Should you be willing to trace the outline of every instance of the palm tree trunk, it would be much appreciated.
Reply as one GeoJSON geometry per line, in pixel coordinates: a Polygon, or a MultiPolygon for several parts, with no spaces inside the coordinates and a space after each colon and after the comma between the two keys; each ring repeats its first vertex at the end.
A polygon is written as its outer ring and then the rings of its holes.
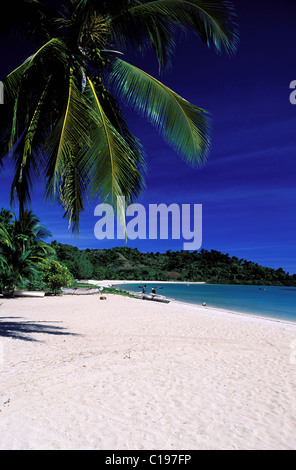
{"type": "Polygon", "coordinates": [[[14,297],[15,289],[16,285],[15,284],[11,287],[13,288],[9,291],[9,297],[12,298],[14,297]]]}
{"type": "Polygon", "coordinates": [[[22,199],[23,198],[18,198],[19,206],[19,221],[22,221],[24,216],[24,203],[22,199]]]}

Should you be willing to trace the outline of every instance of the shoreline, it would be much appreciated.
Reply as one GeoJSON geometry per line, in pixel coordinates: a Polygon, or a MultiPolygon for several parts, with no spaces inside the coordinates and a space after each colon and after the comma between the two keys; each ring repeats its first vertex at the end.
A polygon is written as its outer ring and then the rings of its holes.
{"type": "MultiPolygon", "coordinates": [[[[175,303],[192,307],[196,307],[202,310],[207,310],[216,311],[219,313],[227,315],[228,314],[242,316],[246,316],[252,318],[256,318],[260,320],[270,321],[278,323],[288,324],[296,327],[296,321],[274,317],[266,315],[261,315],[257,313],[247,312],[242,312],[221,307],[204,306],[194,303],[182,301],[167,297],[171,303],[175,303]]],[[[95,280],[88,280],[83,282],[99,285],[103,287],[113,287],[117,285],[132,284],[136,283],[145,284],[155,284],[158,282],[162,284],[174,284],[172,283],[181,284],[207,284],[204,282],[196,282],[158,281],[149,281],[127,280],[123,281],[115,280],[116,281],[108,280],[99,281],[95,280]]]]}
{"type": "Polygon", "coordinates": [[[224,315],[232,315],[237,316],[246,317],[250,319],[254,319],[279,323],[287,324],[296,327],[296,321],[291,321],[284,319],[268,316],[247,312],[241,312],[224,308],[221,308],[209,306],[202,306],[193,303],[180,301],[174,299],[170,300],[175,303],[192,307],[196,307],[201,310],[207,310],[211,311],[211,313],[215,312],[224,315]]]}

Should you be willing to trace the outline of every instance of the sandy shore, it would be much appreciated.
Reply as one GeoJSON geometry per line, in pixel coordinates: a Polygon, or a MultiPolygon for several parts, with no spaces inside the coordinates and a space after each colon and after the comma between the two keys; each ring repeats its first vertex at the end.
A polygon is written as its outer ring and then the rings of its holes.
{"type": "MultiPolygon", "coordinates": [[[[148,280],[147,281],[139,280],[98,280],[85,280],[84,282],[101,286],[106,287],[115,286],[119,284],[121,285],[126,284],[137,284],[141,285],[148,284],[173,284],[174,282],[177,284],[189,284],[187,281],[158,281],[160,282],[148,280]]],[[[190,284],[206,284],[205,282],[191,282],[190,280],[190,284]]]]}
{"type": "Polygon", "coordinates": [[[122,450],[245,449],[296,449],[296,325],[242,315],[231,314],[212,309],[174,303],[161,304],[108,294],[106,301],[99,301],[99,295],[34,298],[0,299],[0,449],[118,449],[122,450]]]}

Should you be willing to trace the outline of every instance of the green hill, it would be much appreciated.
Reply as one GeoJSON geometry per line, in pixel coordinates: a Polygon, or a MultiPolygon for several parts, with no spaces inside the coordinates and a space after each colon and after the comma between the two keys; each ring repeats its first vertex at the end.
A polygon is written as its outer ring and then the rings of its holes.
{"type": "Polygon", "coordinates": [[[296,275],[291,276],[281,268],[277,270],[261,266],[253,262],[224,254],[215,250],[208,251],[203,249],[197,252],[180,251],[174,252],[169,250],[165,253],[143,253],[138,250],[126,247],[106,249],[90,249],[80,250],[76,247],[59,243],[55,241],[51,245],[55,248],[58,260],[67,266],[76,279],[82,279],[140,280],[175,281],[200,281],[219,284],[234,284],[296,286],[296,275]]]}

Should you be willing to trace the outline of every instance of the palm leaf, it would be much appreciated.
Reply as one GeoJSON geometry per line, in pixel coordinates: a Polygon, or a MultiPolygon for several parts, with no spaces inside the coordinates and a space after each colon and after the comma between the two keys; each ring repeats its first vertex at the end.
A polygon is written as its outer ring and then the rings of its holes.
{"type": "Polygon", "coordinates": [[[85,171],[81,170],[81,163],[78,155],[71,155],[66,166],[62,181],[60,182],[59,195],[59,199],[64,209],[64,217],[69,217],[69,226],[72,225],[73,231],[79,232],[79,226],[80,214],[84,209],[84,195],[87,193],[88,177],[85,171]]]}
{"type": "Polygon", "coordinates": [[[27,238],[36,242],[40,241],[44,238],[51,237],[52,235],[44,225],[40,224],[40,219],[34,214],[33,214],[31,210],[26,209],[22,216],[19,220],[15,220],[14,224],[15,232],[23,234],[27,238]]]}
{"type": "Polygon", "coordinates": [[[40,123],[40,117],[44,104],[45,98],[47,94],[49,85],[51,79],[51,75],[47,81],[41,95],[34,112],[26,133],[24,145],[23,158],[23,165],[26,165],[27,159],[31,157],[32,153],[32,146],[35,134],[36,134],[37,128],[40,123]]]}
{"type": "Polygon", "coordinates": [[[20,108],[19,103],[21,94],[20,89],[24,75],[29,63],[30,57],[26,61],[14,70],[5,78],[4,83],[4,88],[5,102],[7,105],[6,109],[7,111],[6,117],[7,123],[10,122],[9,129],[9,138],[7,141],[7,146],[3,147],[2,157],[4,157],[6,153],[12,154],[15,145],[20,136],[23,131],[19,114],[20,114],[20,108]]]}
{"type": "Polygon", "coordinates": [[[18,93],[15,100],[13,108],[13,113],[11,129],[10,135],[8,143],[8,152],[11,154],[13,150],[14,145],[17,140],[18,136],[18,119],[19,97],[19,93],[18,93]]]}
{"type": "Polygon", "coordinates": [[[82,149],[86,149],[90,145],[88,127],[90,120],[91,113],[88,105],[83,95],[78,89],[75,80],[73,69],[70,69],[68,80],[68,94],[63,112],[52,133],[47,140],[46,146],[47,164],[46,170],[47,186],[46,197],[52,196],[56,197],[63,206],[65,211],[65,216],[69,216],[69,224],[73,224],[73,229],[77,229],[79,222],[79,212],[84,209],[83,202],[83,197],[86,192],[88,181],[87,171],[88,173],[87,163],[84,159],[82,149]]]}
{"type": "Polygon", "coordinates": [[[52,38],[40,47],[33,55],[29,57],[18,67],[8,74],[4,80],[5,100],[8,98],[15,98],[19,87],[24,78],[25,73],[29,70],[29,68],[35,65],[38,60],[37,65],[43,62],[44,63],[48,57],[49,52],[53,56],[57,55],[60,62],[63,58],[66,64],[67,60],[67,48],[65,43],[62,39],[58,38],[52,38]]]}
{"type": "Polygon", "coordinates": [[[156,0],[141,2],[130,2],[128,8],[112,18],[110,28],[113,38],[122,47],[127,47],[128,41],[133,45],[137,45],[140,49],[144,48],[145,41],[150,41],[157,55],[160,67],[168,63],[174,49],[174,39],[177,28],[184,32],[188,28],[196,32],[209,47],[212,43],[218,53],[223,49],[230,55],[236,51],[238,43],[238,35],[237,26],[234,21],[235,17],[235,12],[231,3],[223,0],[156,0]]]}
{"type": "Polygon", "coordinates": [[[5,103],[10,101],[11,100],[16,98],[18,89],[19,86],[23,77],[23,75],[28,66],[30,59],[31,58],[27,58],[23,63],[7,75],[7,76],[4,81],[5,99],[5,103]]]}
{"type": "Polygon", "coordinates": [[[47,157],[47,171],[48,187],[47,196],[52,192],[55,194],[59,192],[60,183],[65,172],[67,165],[72,159],[72,155],[77,153],[77,146],[84,147],[87,140],[87,126],[89,119],[86,102],[76,86],[73,73],[73,69],[70,69],[68,80],[67,96],[64,109],[58,123],[49,138],[46,145],[47,157]]]}
{"type": "MultiPolygon", "coordinates": [[[[140,142],[130,131],[127,124],[124,116],[121,110],[118,102],[111,92],[104,87],[102,91],[100,88],[96,87],[95,92],[100,98],[99,100],[106,116],[111,124],[125,141],[129,148],[129,153],[137,166],[139,170],[142,174],[146,173],[145,153],[143,147],[140,142]]],[[[143,186],[144,182],[142,181],[139,191],[140,192],[143,186]]]]}
{"type": "Polygon", "coordinates": [[[158,59],[160,69],[165,66],[169,65],[175,48],[175,37],[176,27],[171,21],[155,14],[152,16],[134,10],[136,4],[142,5],[138,2],[130,2],[129,6],[110,19],[110,34],[116,46],[124,50],[128,49],[129,45],[143,53],[146,51],[148,46],[152,45],[158,59]]]}
{"type": "Polygon", "coordinates": [[[189,27],[196,31],[203,41],[208,45],[213,44],[218,53],[224,48],[228,54],[232,54],[235,52],[238,44],[238,35],[237,26],[234,21],[236,16],[233,5],[229,1],[219,0],[155,0],[145,3],[136,5],[129,10],[137,16],[142,16],[145,22],[149,16],[160,16],[174,23],[180,27],[184,26],[189,27]]]}
{"type": "Polygon", "coordinates": [[[13,244],[11,240],[11,236],[4,223],[0,223],[0,248],[3,249],[3,247],[7,247],[12,248],[13,244]]]}
{"type": "Polygon", "coordinates": [[[147,118],[158,130],[163,135],[165,139],[187,162],[193,166],[200,166],[204,164],[206,160],[210,144],[210,126],[207,112],[191,104],[158,80],[136,67],[120,59],[116,59],[113,64],[113,69],[110,75],[110,81],[119,97],[147,118]]]}
{"type": "Polygon", "coordinates": [[[33,175],[37,173],[37,169],[34,161],[30,161],[30,164],[24,165],[23,162],[23,157],[21,149],[23,145],[24,138],[23,136],[19,143],[19,148],[14,149],[15,172],[11,187],[10,198],[10,205],[14,202],[16,196],[19,203],[19,212],[20,216],[23,214],[25,205],[30,204],[31,200],[30,192],[33,185],[33,175]]]}
{"type": "Polygon", "coordinates": [[[93,112],[92,116],[93,122],[89,129],[90,133],[90,140],[91,144],[84,154],[85,161],[88,161],[90,180],[90,192],[92,196],[101,196],[105,202],[112,204],[118,210],[124,224],[124,206],[117,207],[118,197],[126,197],[126,202],[130,202],[139,195],[144,183],[139,160],[139,156],[114,127],[106,115],[103,108],[93,82],[88,77],[86,92],[93,112]]]}
{"type": "MultiPolygon", "coordinates": [[[[45,87],[50,75],[47,71],[48,67],[56,68],[57,63],[61,64],[63,68],[68,66],[68,62],[67,57],[68,53],[66,44],[60,38],[53,38],[38,49],[36,53],[27,59],[24,63],[9,74],[4,81],[5,103],[7,103],[7,114],[6,119],[11,122],[9,130],[10,134],[8,145],[5,151],[11,153],[20,136],[26,131],[35,108],[34,89],[35,82],[37,86],[45,87]],[[39,84],[35,81],[38,76],[39,84]]],[[[56,75],[56,70],[52,70],[56,75]]],[[[39,101],[40,94],[37,99],[39,101]]]]}
{"type": "MultiPolygon", "coordinates": [[[[21,143],[19,143],[18,147],[15,151],[15,157],[14,155],[16,169],[11,188],[11,203],[13,202],[15,193],[17,194],[20,205],[20,213],[23,213],[23,207],[27,201],[30,201],[30,189],[32,185],[33,174],[37,174],[38,165],[32,158],[32,148],[33,142],[38,126],[40,126],[40,115],[44,104],[44,100],[48,90],[48,86],[50,81],[51,76],[48,80],[35,109],[27,131],[24,135],[21,143]],[[21,145],[22,141],[24,145],[21,145]]],[[[12,131],[12,136],[15,134],[12,131]]],[[[16,105],[18,101],[16,98],[16,105]]]]}

